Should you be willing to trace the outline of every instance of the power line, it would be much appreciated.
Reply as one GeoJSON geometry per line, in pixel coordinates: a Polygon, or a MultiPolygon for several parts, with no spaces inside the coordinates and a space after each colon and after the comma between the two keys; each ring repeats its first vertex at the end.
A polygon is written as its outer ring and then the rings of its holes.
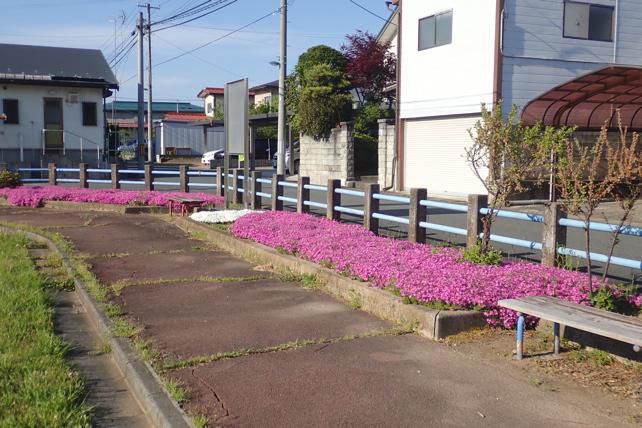
{"type": "MultiPolygon", "coordinates": [[[[192,52],[188,53],[195,58],[199,60],[223,71],[233,76],[237,76],[238,73],[229,70],[215,63],[195,54],[192,52]]],[[[187,51],[182,48],[166,39],[157,35],[156,37],[161,40],[177,49],[184,53],[187,51]]]]}
{"type": "Polygon", "coordinates": [[[230,0],[229,2],[222,5],[212,10],[179,23],[167,26],[154,30],[154,32],[165,30],[171,28],[189,23],[202,18],[216,12],[221,10],[237,2],[239,0],[230,0]]]}
{"type": "Polygon", "coordinates": [[[365,11],[370,14],[384,21],[384,22],[388,22],[390,20],[388,19],[383,17],[370,10],[353,0],[349,0],[351,3],[365,11]]]}
{"type": "MultiPolygon", "coordinates": [[[[249,27],[272,16],[280,10],[280,7],[279,9],[272,11],[267,14],[248,23],[240,27],[221,36],[187,51],[156,64],[154,66],[159,66],[170,62],[183,57],[228,37],[249,27]]],[[[135,77],[137,76],[134,74],[120,84],[123,85],[135,77]]]]}

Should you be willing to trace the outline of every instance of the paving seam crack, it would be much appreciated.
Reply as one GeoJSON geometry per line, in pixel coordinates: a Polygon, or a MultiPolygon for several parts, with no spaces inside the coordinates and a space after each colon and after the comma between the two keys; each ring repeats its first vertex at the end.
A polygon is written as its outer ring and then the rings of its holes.
{"type": "Polygon", "coordinates": [[[233,351],[193,357],[182,360],[179,359],[175,360],[170,359],[160,363],[159,367],[163,372],[201,366],[217,361],[235,359],[248,356],[283,352],[318,345],[325,345],[321,350],[333,344],[368,338],[392,336],[401,336],[415,333],[414,331],[401,328],[394,328],[392,329],[382,330],[370,333],[331,338],[318,339],[298,340],[275,345],[263,348],[249,348],[233,351]]]}
{"type": "Polygon", "coordinates": [[[180,284],[194,282],[203,282],[216,284],[231,283],[238,283],[253,282],[270,279],[270,277],[257,275],[258,276],[236,277],[221,277],[203,276],[176,278],[160,279],[121,280],[111,283],[108,287],[117,293],[128,287],[141,286],[166,285],[169,284],[180,284]]]}
{"type": "Polygon", "coordinates": [[[193,377],[210,391],[225,413],[222,417],[226,417],[230,416],[229,411],[225,406],[225,405],[212,386],[209,385],[205,380],[200,377],[195,373],[195,368],[190,371],[193,377]]]}

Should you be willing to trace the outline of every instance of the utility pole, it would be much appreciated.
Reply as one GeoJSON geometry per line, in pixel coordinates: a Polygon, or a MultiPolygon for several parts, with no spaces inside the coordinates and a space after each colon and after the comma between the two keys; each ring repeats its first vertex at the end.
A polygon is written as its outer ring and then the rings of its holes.
{"type": "Polygon", "coordinates": [[[139,80],[138,85],[138,110],[137,121],[138,125],[137,134],[137,139],[138,145],[142,144],[144,140],[144,122],[145,124],[144,115],[144,73],[143,58],[144,54],[143,49],[143,34],[144,30],[143,25],[143,13],[139,12],[137,24],[138,38],[138,76],[139,80]]]}
{"type": "Polygon", "coordinates": [[[287,0],[280,0],[280,49],[279,72],[279,99],[277,149],[277,174],[285,174],[285,151],[286,123],[285,90],[285,84],[287,65],[287,0]]]}
{"type": "Polygon", "coordinates": [[[148,80],[147,84],[148,92],[148,113],[147,118],[148,130],[147,134],[148,146],[148,162],[154,162],[155,156],[155,147],[153,139],[153,127],[152,108],[153,104],[152,97],[152,54],[151,41],[152,37],[151,22],[151,9],[161,9],[157,7],[152,7],[149,1],[145,6],[139,5],[139,7],[146,7],[147,11],[147,27],[146,25],[148,41],[148,80]]]}

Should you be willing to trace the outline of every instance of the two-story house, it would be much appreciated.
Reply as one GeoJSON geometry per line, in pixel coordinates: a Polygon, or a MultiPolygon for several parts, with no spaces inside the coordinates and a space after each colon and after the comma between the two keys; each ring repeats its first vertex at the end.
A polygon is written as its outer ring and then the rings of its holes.
{"type": "MultiPolygon", "coordinates": [[[[206,87],[197,94],[198,98],[203,98],[205,113],[209,119],[222,119],[224,112],[224,88],[214,87],[206,87]]],[[[254,92],[250,91],[249,94],[249,103],[254,104],[254,92]]]]}
{"type": "Polygon", "coordinates": [[[111,90],[119,88],[117,82],[101,51],[97,50],[8,44],[0,44],[0,112],[7,117],[0,122],[0,160],[12,164],[38,165],[54,160],[60,163],[77,163],[81,158],[97,160],[96,153],[104,154],[105,134],[104,99],[112,94],[111,90]]]}
{"type": "Polygon", "coordinates": [[[539,120],[551,125],[574,125],[585,131],[595,131],[607,120],[614,120],[614,111],[621,109],[624,125],[642,129],[642,74],[637,66],[642,64],[642,4],[634,0],[592,0],[583,2],[563,0],[399,0],[398,47],[399,63],[397,141],[396,159],[399,188],[425,187],[432,193],[456,195],[485,192],[465,160],[465,148],[471,144],[470,130],[480,118],[480,107],[483,102],[489,106],[501,99],[506,111],[516,104],[525,123],[533,123],[539,120]]]}

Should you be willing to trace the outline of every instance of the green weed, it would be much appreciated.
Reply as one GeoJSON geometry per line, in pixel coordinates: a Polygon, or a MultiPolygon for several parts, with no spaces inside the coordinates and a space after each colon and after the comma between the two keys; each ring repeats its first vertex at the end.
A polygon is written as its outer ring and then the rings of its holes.
{"type": "Polygon", "coordinates": [[[181,383],[177,381],[172,379],[167,378],[163,379],[163,383],[167,391],[174,400],[179,404],[185,401],[187,395],[187,391],[181,383]]]}
{"type": "Polygon", "coordinates": [[[112,324],[111,331],[112,336],[117,337],[131,338],[137,335],[141,332],[141,328],[136,326],[128,320],[123,318],[118,318],[113,320],[112,324]]]}
{"type": "Polygon", "coordinates": [[[53,331],[53,311],[42,280],[29,256],[27,239],[19,235],[0,235],[0,324],[2,328],[0,335],[0,372],[0,425],[9,427],[28,426],[72,426],[89,427],[91,422],[91,412],[82,402],[85,395],[82,381],[78,375],[65,361],[65,354],[69,349],[53,331]]]}
{"type": "Polygon", "coordinates": [[[311,289],[316,289],[320,287],[322,285],[321,282],[316,274],[305,273],[302,275],[302,279],[301,281],[304,288],[311,289]]]}

